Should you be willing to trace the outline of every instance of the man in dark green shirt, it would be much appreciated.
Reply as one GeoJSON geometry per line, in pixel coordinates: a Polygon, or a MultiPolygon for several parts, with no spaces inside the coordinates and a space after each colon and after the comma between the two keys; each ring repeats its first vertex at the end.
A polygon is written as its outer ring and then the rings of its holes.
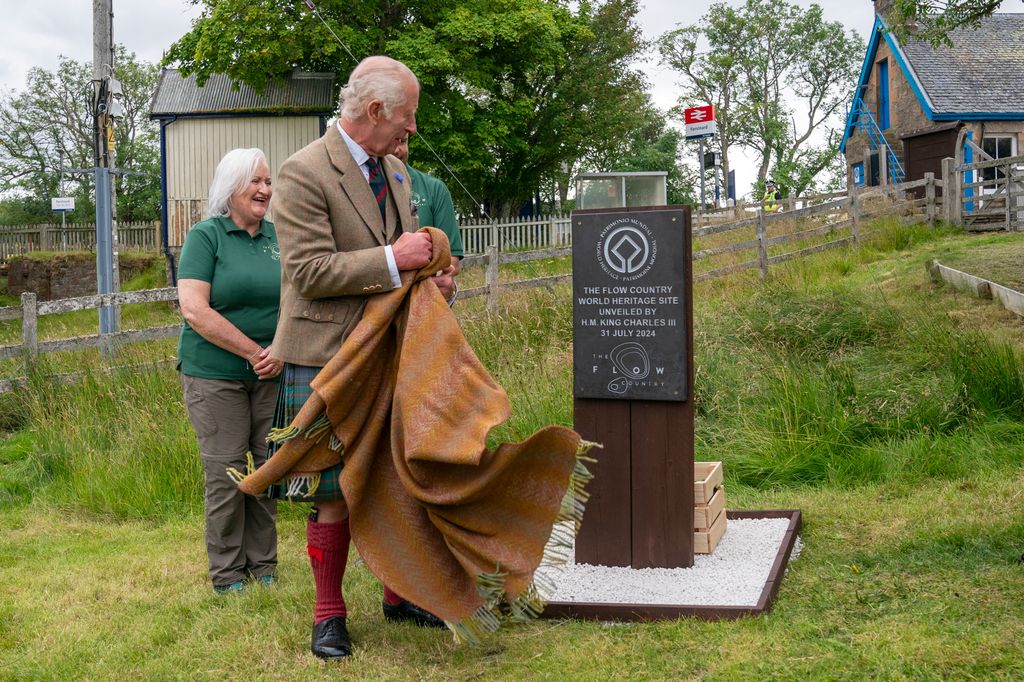
{"type": "Polygon", "coordinates": [[[432,226],[442,230],[448,236],[455,273],[459,273],[459,261],[464,255],[463,246],[450,192],[442,181],[410,166],[408,160],[409,155],[408,138],[400,140],[393,153],[406,165],[412,186],[412,202],[420,226],[432,226]]]}

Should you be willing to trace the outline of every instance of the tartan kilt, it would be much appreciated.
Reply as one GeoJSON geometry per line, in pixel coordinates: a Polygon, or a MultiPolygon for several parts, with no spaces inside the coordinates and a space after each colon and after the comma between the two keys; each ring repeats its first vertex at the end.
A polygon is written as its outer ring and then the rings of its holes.
{"type": "MultiPolygon", "coordinates": [[[[278,397],[272,427],[275,429],[289,426],[312,393],[310,383],[323,368],[285,363],[280,377],[278,397]]],[[[339,477],[344,463],[340,463],[321,472],[320,482],[313,494],[288,495],[288,478],[282,479],[269,487],[266,494],[270,499],[278,499],[290,502],[309,502],[342,500],[343,497],[339,482],[339,477]]],[[[276,452],[278,443],[269,442],[268,458],[276,452]]]]}

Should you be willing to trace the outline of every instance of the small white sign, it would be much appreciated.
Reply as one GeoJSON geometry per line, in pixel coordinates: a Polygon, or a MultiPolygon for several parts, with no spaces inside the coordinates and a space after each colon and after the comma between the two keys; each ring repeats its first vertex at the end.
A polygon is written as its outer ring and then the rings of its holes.
{"type": "Polygon", "coordinates": [[[708,137],[713,137],[717,132],[717,122],[713,120],[696,123],[685,123],[685,135],[686,139],[694,139],[708,137]]]}
{"type": "Polygon", "coordinates": [[[75,208],[75,199],[72,197],[55,197],[51,199],[51,210],[57,212],[66,211],[73,211],[75,208]]]}

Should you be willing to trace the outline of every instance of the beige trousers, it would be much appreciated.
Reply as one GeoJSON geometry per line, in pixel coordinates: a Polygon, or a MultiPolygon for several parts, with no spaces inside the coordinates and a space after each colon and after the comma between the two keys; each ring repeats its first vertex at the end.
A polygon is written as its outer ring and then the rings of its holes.
{"type": "Polygon", "coordinates": [[[275,574],[277,561],[276,500],[246,496],[226,473],[229,466],[246,471],[247,453],[251,452],[257,467],[266,459],[267,449],[266,439],[274,414],[278,389],[278,382],[206,379],[181,374],[181,381],[185,406],[197,437],[204,474],[205,537],[211,582],[216,586],[228,585],[241,580],[275,574]]]}

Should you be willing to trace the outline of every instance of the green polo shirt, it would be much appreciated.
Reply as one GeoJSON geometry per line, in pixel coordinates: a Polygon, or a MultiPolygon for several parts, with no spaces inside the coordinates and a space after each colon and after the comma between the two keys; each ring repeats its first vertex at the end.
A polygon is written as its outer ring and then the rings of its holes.
{"type": "MultiPolygon", "coordinates": [[[[280,253],[274,225],[265,219],[254,236],[237,226],[227,217],[207,219],[193,226],[187,234],[179,259],[178,278],[202,280],[211,284],[210,306],[246,335],[264,347],[272,342],[277,322],[280,292],[280,253]]],[[[188,375],[210,379],[249,380],[257,378],[246,360],[209,342],[192,329],[186,321],[182,328],[178,344],[179,370],[188,375]]]]}
{"type": "Polygon", "coordinates": [[[442,181],[407,165],[412,186],[411,202],[417,207],[417,215],[420,226],[431,226],[443,230],[449,238],[451,255],[460,258],[464,255],[462,242],[450,192],[442,181]]]}

